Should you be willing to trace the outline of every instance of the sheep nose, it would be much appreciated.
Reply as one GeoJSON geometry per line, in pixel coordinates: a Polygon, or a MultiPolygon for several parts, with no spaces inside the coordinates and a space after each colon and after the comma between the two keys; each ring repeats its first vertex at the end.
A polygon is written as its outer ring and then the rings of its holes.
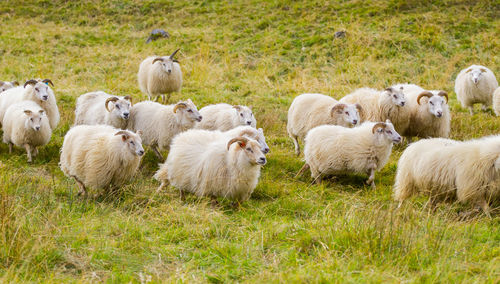
{"type": "Polygon", "coordinates": [[[442,112],[437,112],[437,117],[441,117],[442,116],[442,112]]]}
{"type": "Polygon", "coordinates": [[[137,154],[140,156],[142,156],[144,154],[144,150],[139,150],[137,154]]]}
{"type": "Polygon", "coordinates": [[[45,102],[48,98],[48,96],[43,96],[42,98],[45,102]]]}
{"type": "Polygon", "coordinates": [[[201,121],[203,117],[200,115],[197,119],[198,123],[199,122],[201,121]]]}
{"type": "Polygon", "coordinates": [[[246,125],[251,125],[252,122],[250,121],[245,122],[248,124],[246,125]]]}
{"type": "Polygon", "coordinates": [[[405,105],[405,102],[401,102],[400,105],[403,106],[405,105]]]}
{"type": "Polygon", "coordinates": [[[129,117],[129,113],[125,113],[123,114],[124,118],[128,119],[127,118],[129,117]]]}
{"type": "Polygon", "coordinates": [[[359,120],[354,119],[356,120],[353,120],[353,124],[356,125],[358,121],[359,120]]]}
{"type": "Polygon", "coordinates": [[[40,129],[40,126],[36,126],[35,129],[37,131],[41,130],[40,129]]]}
{"type": "Polygon", "coordinates": [[[171,73],[171,69],[169,69],[166,71],[170,74],[171,73]]]}
{"type": "Polygon", "coordinates": [[[264,157],[260,157],[258,161],[258,164],[263,165],[267,164],[266,163],[266,158],[264,157]]]}

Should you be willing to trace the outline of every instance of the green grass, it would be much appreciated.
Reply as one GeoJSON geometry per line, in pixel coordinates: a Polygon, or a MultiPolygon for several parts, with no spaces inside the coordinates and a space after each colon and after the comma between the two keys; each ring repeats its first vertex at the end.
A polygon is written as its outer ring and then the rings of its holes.
{"type": "Polygon", "coordinates": [[[435,211],[428,210],[426,197],[414,197],[397,212],[390,194],[398,159],[404,147],[397,146],[389,163],[376,177],[377,190],[364,186],[362,176],[349,176],[311,186],[309,177],[293,178],[303,163],[293,153],[293,146],[286,134],[286,112],[293,98],[302,92],[320,92],[339,98],[357,88],[365,86],[380,88],[399,82],[417,83],[428,89],[444,89],[451,94],[452,138],[467,139],[498,133],[500,120],[489,113],[480,112],[472,117],[460,107],[453,92],[454,78],[461,69],[473,63],[484,64],[500,75],[500,4],[499,0],[367,1],[200,1],[138,1],[126,0],[90,1],[24,1],[4,0],[0,6],[0,80],[51,78],[62,115],[62,124],[55,130],[51,143],[43,147],[32,165],[27,165],[25,153],[19,148],[10,156],[6,144],[0,144],[0,273],[2,282],[142,282],[149,280],[175,282],[432,282],[497,283],[500,279],[500,219],[497,211],[492,220],[480,214],[462,221],[459,214],[471,208],[460,204],[440,204],[435,211]],[[72,124],[75,99],[84,92],[100,90],[119,95],[132,95],[136,101],[146,99],[136,84],[136,74],[140,61],[151,54],[168,54],[180,47],[179,57],[185,78],[182,93],[173,96],[174,101],[190,97],[199,107],[210,103],[223,102],[252,105],[259,124],[265,131],[271,151],[259,183],[251,199],[235,211],[226,200],[214,208],[208,199],[190,196],[183,202],[175,190],[154,193],[158,184],[151,178],[158,163],[151,151],[147,153],[137,177],[116,196],[82,199],[76,196],[78,186],[63,175],[57,165],[64,134],[72,124]],[[172,37],[146,44],[145,40],[152,28],[165,28],[172,37]],[[340,30],[348,32],[345,38],[335,38],[334,33],[340,30]]]}

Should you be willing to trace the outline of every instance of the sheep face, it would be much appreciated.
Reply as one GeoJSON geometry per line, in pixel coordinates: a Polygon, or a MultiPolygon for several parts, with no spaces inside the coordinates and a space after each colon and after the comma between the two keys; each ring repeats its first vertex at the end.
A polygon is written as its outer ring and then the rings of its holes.
{"type": "Polygon", "coordinates": [[[238,147],[235,151],[243,151],[245,157],[248,162],[253,165],[265,165],[267,161],[265,156],[261,149],[261,145],[257,141],[245,138],[240,136],[236,138],[231,139],[228,143],[228,151],[232,147],[238,147]]]}
{"type": "Polygon", "coordinates": [[[401,137],[395,130],[393,124],[388,120],[387,119],[385,123],[376,123],[373,128],[372,131],[378,141],[384,143],[382,142],[386,141],[390,143],[400,143],[402,138],[401,137]]]}
{"type": "Polygon", "coordinates": [[[361,111],[361,106],[358,104],[349,104],[339,103],[335,105],[334,105],[332,109],[331,110],[331,116],[340,115],[345,123],[347,125],[351,125],[355,126],[356,125],[360,122],[359,111],[360,109],[361,111]]]}
{"type": "Polygon", "coordinates": [[[42,82],[38,82],[33,86],[33,90],[36,97],[41,101],[47,101],[49,97],[49,86],[42,82]]]}
{"type": "Polygon", "coordinates": [[[249,107],[237,105],[236,105],[232,107],[234,107],[238,114],[238,117],[241,125],[255,126],[255,119],[253,115],[252,111],[249,107]]]}
{"type": "Polygon", "coordinates": [[[403,87],[400,87],[400,89],[390,87],[384,90],[385,95],[390,97],[393,104],[397,106],[403,107],[405,105],[406,101],[405,96],[403,92],[403,87]]]}
{"type": "Polygon", "coordinates": [[[130,114],[130,110],[131,106],[132,106],[131,101],[129,96],[127,96],[123,99],[121,99],[115,98],[118,100],[115,100],[111,103],[107,102],[106,109],[115,116],[123,119],[126,120],[129,118],[130,114]]]}
{"type": "Polygon", "coordinates": [[[115,136],[121,136],[122,142],[124,143],[124,147],[125,147],[134,155],[141,156],[144,154],[144,150],[142,145],[142,141],[140,137],[141,133],[143,132],[139,131],[135,133],[129,131],[123,130],[116,133],[115,132],[115,136]]]}
{"type": "Polygon", "coordinates": [[[438,118],[442,117],[443,113],[443,110],[446,103],[445,99],[443,97],[435,95],[428,99],[428,109],[431,114],[438,118]]]}
{"type": "Polygon", "coordinates": [[[32,129],[35,131],[40,131],[41,127],[42,118],[45,114],[44,110],[39,110],[39,112],[34,112],[30,110],[24,110],[24,112],[27,117],[26,116],[25,127],[27,129],[32,129]]]}
{"type": "Polygon", "coordinates": [[[17,81],[9,82],[4,82],[0,81],[0,93],[8,89],[12,88],[17,85],[18,85],[17,81]]]}
{"type": "Polygon", "coordinates": [[[481,68],[477,69],[475,68],[471,68],[466,71],[466,72],[469,76],[469,78],[473,84],[474,83],[476,86],[482,78],[484,72],[485,74],[486,70],[487,69],[481,68]]]}
{"type": "Polygon", "coordinates": [[[185,119],[188,121],[194,122],[195,121],[200,122],[202,119],[202,117],[198,111],[196,106],[194,104],[189,98],[187,101],[177,103],[173,110],[174,112],[177,116],[179,120],[185,119]]]}

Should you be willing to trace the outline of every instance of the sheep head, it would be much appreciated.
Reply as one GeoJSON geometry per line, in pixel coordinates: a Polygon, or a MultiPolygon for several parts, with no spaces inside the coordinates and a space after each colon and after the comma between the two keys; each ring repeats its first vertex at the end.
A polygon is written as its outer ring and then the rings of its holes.
{"type": "Polygon", "coordinates": [[[24,112],[28,118],[25,123],[25,127],[33,129],[34,131],[38,131],[42,128],[41,127],[42,118],[45,113],[46,112],[42,109],[37,112],[33,112],[32,110],[26,109],[24,112]]]}
{"type": "Polygon", "coordinates": [[[252,110],[248,107],[239,105],[233,105],[233,107],[237,112],[238,117],[239,119],[240,125],[255,126],[253,125],[255,120],[253,116],[252,110]]]}
{"type": "Polygon", "coordinates": [[[401,87],[398,89],[391,87],[389,87],[384,90],[385,95],[390,97],[391,100],[394,105],[399,106],[401,107],[405,105],[406,102],[405,95],[403,92],[403,87],[401,87]]]}
{"type": "Polygon", "coordinates": [[[469,75],[469,78],[473,83],[477,85],[481,79],[482,75],[488,71],[484,68],[472,68],[474,67],[470,68],[465,73],[469,75]]]}
{"type": "Polygon", "coordinates": [[[186,101],[177,103],[174,108],[172,112],[176,113],[180,110],[181,112],[179,117],[185,116],[189,121],[195,121],[199,122],[202,120],[202,116],[201,116],[193,102],[189,99],[186,101]]]}
{"type": "Polygon", "coordinates": [[[395,130],[393,125],[389,119],[387,119],[385,123],[383,122],[379,122],[374,125],[372,129],[373,134],[377,133],[382,135],[389,141],[393,143],[397,143],[401,142],[402,138],[401,137],[395,130]]]}
{"type": "Polygon", "coordinates": [[[355,125],[357,125],[360,120],[359,114],[358,110],[362,109],[361,105],[357,104],[352,104],[336,103],[332,108],[329,114],[333,117],[340,115],[342,115],[342,118],[345,123],[346,126],[355,125]]]}
{"type": "Polygon", "coordinates": [[[107,111],[114,114],[122,119],[127,120],[129,117],[130,113],[130,109],[132,105],[130,96],[126,96],[122,99],[117,98],[119,97],[109,97],[105,102],[105,107],[107,111]],[[113,103],[113,107],[111,110],[109,107],[109,103],[111,102],[113,103]]]}
{"type": "Polygon", "coordinates": [[[140,137],[141,131],[137,131],[139,132],[135,133],[125,130],[120,130],[113,135],[117,136],[121,136],[122,141],[130,152],[135,155],[140,156],[144,155],[144,150],[142,145],[142,141],[140,137]]]}
{"type": "Polygon", "coordinates": [[[264,154],[261,150],[261,145],[257,141],[240,136],[230,140],[227,145],[228,152],[233,143],[237,143],[241,150],[243,150],[248,159],[251,164],[265,165],[267,161],[264,154]]]}
{"type": "Polygon", "coordinates": [[[0,93],[6,90],[15,87],[13,86],[17,86],[20,84],[17,81],[7,82],[0,81],[0,93]]]}
{"type": "Polygon", "coordinates": [[[166,57],[156,57],[152,62],[152,64],[154,64],[158,61],[161,65],[162,70],[168,74],[171,74],[173,70],[174,66],[174,63],[180,63],[174,58],[175,54],[181,49],[177,49],[177,50],[173,52],[170,56],[166,57]]]}
{"type": "Polygon", "coordinates": [[[260,145],[261,147],[261,151],[265,154],[269,153],[270,150],[265,140],[265,138],[264,133],[262,128],[257,129],[248,127],[244,127],[246,128],[239,132],[239,136],[244,137],[245,137],[256,140],[260,145]]]}
{"type": "Polygon", "coordinates": [[[53,83],[48,79],[45,79],[42,81],[32,79],[27,81],[26,81],[24,85],[24,89],[27,85],[31,85],[35,94],[36,97],[41,101],[47,101],[49,97],[49,88],[45,81],[45,80],[49,80],[47,82],[53,83]]]}

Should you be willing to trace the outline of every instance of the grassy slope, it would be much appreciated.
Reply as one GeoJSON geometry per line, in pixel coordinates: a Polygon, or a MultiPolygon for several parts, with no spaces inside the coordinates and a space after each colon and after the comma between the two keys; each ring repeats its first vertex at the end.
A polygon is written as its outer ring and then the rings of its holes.
{"type": "MultiPolygon", "coordinates": [[[[0,270],[4,280],[140,281],[149,277],[153,280],[224,281],[411,281],[496,282],[500,277],[500,224],[498,216],[490,220],[480,216],[461,222],[457,216],[464,206],[442,204],[434,213],[425,208],[426,198],[415,198],[396,213],[391,198],[391,188],[401,147],[397,147],[388,165],[377,175],[377,190],[363,186],[363,176],[349,176],[318,186],[310,186],[307,176],[297,180],[292,178],[301,165],[301,159],[293,157],[293,146],[286,134],[286,111],[294,96],[303,92],[321,92],[338,98],[358,87],[367,86],[379,88],[398,82],[413,82],[430,89],[443,89],[453,94],[453,80],[459,70],[473,63],[485,64],[500,75],[500,5],[499,1],[401,1],[280,1],[68,1],[4,1],[0,7],[0,80],[37,78],[52,78],[63,122],[33,165],[27,165],[24,153],[20,148],[8,156],[6,144],[0,144],[0,270]],[[72,122],[75,98],[84,92],[101,89],[114,94],[130,94],[138,100],[145,98],[136,85],[136,71],[141,60],[150,54],[168,54],[178,47],[182,48],[180,56],[185,78],[182,94],[174,96],[173,100],[190,97],[199,106],[222,101],[253,105],[260,126],[264,127],[272,150],[255,193],[239,210],[233,210],[227,201],[213,209],[208,199],[189,198],[183,203],[174,190],[154,194],[157,183],[150,179],[158,164],[153,154],[148,152],[138,176],[120,195],[84,200],[76,197],[76,184],[64,177],[57,165],[62,138],[72,122]],[[145,40],[150,29],[162,26],[172,34],[171,38],[146,45],[145,40]],[[333,33],[339,30],[347,30],[346,39],[335,39],[333,33]]],[[[499,132],[500,120],[485,112],[469,117],[452,95],[452,138],[467,139],[499,132]]]]}

